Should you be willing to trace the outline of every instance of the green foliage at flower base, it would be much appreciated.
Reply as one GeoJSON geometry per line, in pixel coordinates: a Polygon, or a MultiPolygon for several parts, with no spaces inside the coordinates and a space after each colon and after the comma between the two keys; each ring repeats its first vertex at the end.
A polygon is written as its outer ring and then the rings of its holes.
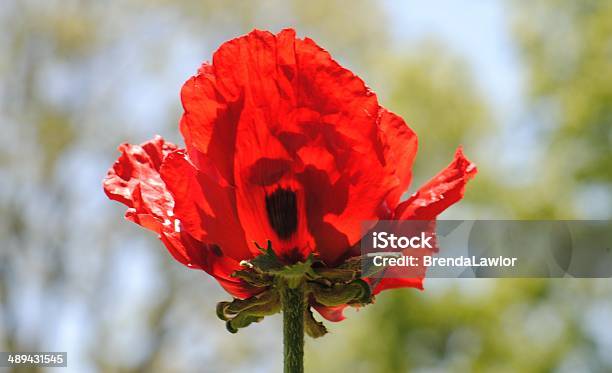
{"type": "Polygon", "coordinates": [[[352,260],[340,268],[329,268],[311,254],[305,261],[287,265],[280,260],[272,248],[270,240],[265,249],[256,244],[262,254],[250,261],[243,261],[244,270],[237,271],[232,275],[255,287],[262,288],[262,292],[247,299],[235,299],[230,302],[225,301],[217,304],[217,316],[226,323],[227,330],[234,334],[241,328],[246,327],[255,322],[260,322],[264,317],[278,313],[282,308],[282,295],[285,288],[303,290],[305,300],[304,313],[304,329],[309,336],[317,338],[326,334],[327,330],[321,322],[316,321],[310,308],[314,304],[321,306],[331,307],[343,305],[360,306],[372,303],[373,298],[369,284],[361,279],[359,270],[352,260]]]}

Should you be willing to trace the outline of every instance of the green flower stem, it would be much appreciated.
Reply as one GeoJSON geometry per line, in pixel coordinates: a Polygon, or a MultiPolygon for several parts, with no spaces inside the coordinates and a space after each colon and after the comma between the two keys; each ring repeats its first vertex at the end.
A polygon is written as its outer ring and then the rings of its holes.
{"type": "Polygon", "coordinates": [[[304,289],[303,283],[295,288],[292,288],[286,284],[281,289],[281,296],[283,320],[284,359],[284,373],[302,373],[304,370],[303,362],[304,348],[304,315],[306,308],[304,289]]]}

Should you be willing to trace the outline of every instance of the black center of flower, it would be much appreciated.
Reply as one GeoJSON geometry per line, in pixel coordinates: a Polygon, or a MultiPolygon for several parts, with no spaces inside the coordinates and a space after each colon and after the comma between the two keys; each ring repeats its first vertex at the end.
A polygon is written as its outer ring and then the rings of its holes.
{"type": "Polygon", "coordinates": [[[268,219],[272,228],[281,239],[286,239],[290,238],[292,234],[296,232],[298,223],[297,219],[297,200],[295,192],[289,189],[278,188],[271,194],[266,196],[265,200],[268,219]]]}

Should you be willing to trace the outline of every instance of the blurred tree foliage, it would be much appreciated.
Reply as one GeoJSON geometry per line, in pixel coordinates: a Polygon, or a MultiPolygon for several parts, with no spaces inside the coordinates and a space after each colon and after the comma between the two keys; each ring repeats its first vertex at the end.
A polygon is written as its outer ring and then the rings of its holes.
{"type": "Polygon", "coordinates": [[[526,67],[530,107],[538,128],[534,129],[546,150],[543,155],[540,180],[537,190],[538,200],[533,207],[539,206],[553,216],[571,218],[577,214],[588,218],[588,207],[576,205],[585,202],[577,198],[580,193],[593,195],[585,201],[592,207],[599,206],[597,217],[609,218],[612,214],[612,114],[612,3],[608,1],[597,1],[545,0],[533,2],[516,2],[514,14],[514,32],[526,67]],[[549,193],[550,185],[554,185],[554,193],[549,193]]]}
{"type": "Polygon", "coordinates": [[[609,185],[612,181],[612,108],[612,2],[599,0],[576,1],[566,0],[560,1],[546,0],[521,5],[516,12],[515,33],[522,49],[529,75],[529,87],[534,105],[539,105],[550,116],[551,158],[561,156],[566,177],[574,176],[581,182],[603,182],[609,185]]]}
{"type": "MultiPolygon", "coordinates": [[[[11,0],[0,3],[0,41],[4,47],[0,59],[0,216],[0,351],[68,350],[72,368],[82,371],[136,372],[141,371],[273,371],[281,367],[280,324],[272,319],[231,336],[214,316],[215,302],[226,297],[211,279],[174,263],[153,235],[118,219],[124,208],[109,203],[102,194],[99,181],[115,157],[113,148],[122,141],[140,142],[156,131],[178,141],[176,124],[180,111],[179,86],[218,43],[255,28],[276,30],[293,25],[300,35],[310,35],[372,86],[385,106],[404,116],[420,137],[420,150],[415,169],[415,187],[427,179],[450,161],[455,147],[463,143],[482,171],[469,190],[462,208],[492,208],[514,217],[562,217],[579,183],[610,183],[610,2],[520,2],[518,36],[531,78],[534,105],[550,115],[534,120],[551,150],[541,180],[519,188],[509,187],[497,176],[495,156],[476,158],[472,154],[498,130],[487,103],[480,94],[467,64],[438,41],[430,39],[394,47],[382,3],[368,0],[350,1],[147,1],[11,0]]],[[[319,371],[394,371],[419,370],[550,371],[560,367],[608,370],[595,340],[585,332],[587,307],[598,298],[610,298],[610,285],[577,280],[569,286],[547,281],[494,281],[446,283],[437,281],[425,293],[414,290],[393,291],[380,296],[376,305],[349,315],[349,320],[332,326],[332,333],[319,341],[308,341],[307,367],[319,371]]]]}

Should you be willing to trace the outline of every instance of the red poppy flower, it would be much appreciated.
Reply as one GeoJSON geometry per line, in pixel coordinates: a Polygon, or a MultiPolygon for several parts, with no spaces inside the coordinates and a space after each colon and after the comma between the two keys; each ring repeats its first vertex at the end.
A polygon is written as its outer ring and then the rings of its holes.
{"type": "MultiPolygon", "coordinates": [[[[323,49],[310,39],[296,39],[294,30],[288,29],[276,34],[258,30],[224,43],[214,54],[212,63],[205,63],[183,86],[181,96],[184,112],[179,125],[187,148],[181,149],[159,137],[140,145],[123,144],[119,148],[122,154],[109,171],[103,185],[108,197],[128,205],[126,218],[157,233],[175,259],[192,268],[202,269],[214,277],[233,296],[244,299],[259,291],[231,274],[240,269],[240,262],[261,254],[253,242],[271,241],[275,253],[286,263],[301,261],[312,253],[332,268],[351,256],[361,237],[361,222],[385,219],[432,219],[462,197],[466,183],[477,170],[458,148],[453,162],[407,200],[400,203],[400,198],[410,185],[412,165],[417,151],[417,137],[403,119],[380,106],[376,96],[359,77],[341,66],[323,49]]],[[[422,287],[422,279],[386,278],[376,285],[374,292],[397,287],[422,287]]],[[[316,307],[324,317],[336,321],[342,319],[342,307],[316,307]]]]}

